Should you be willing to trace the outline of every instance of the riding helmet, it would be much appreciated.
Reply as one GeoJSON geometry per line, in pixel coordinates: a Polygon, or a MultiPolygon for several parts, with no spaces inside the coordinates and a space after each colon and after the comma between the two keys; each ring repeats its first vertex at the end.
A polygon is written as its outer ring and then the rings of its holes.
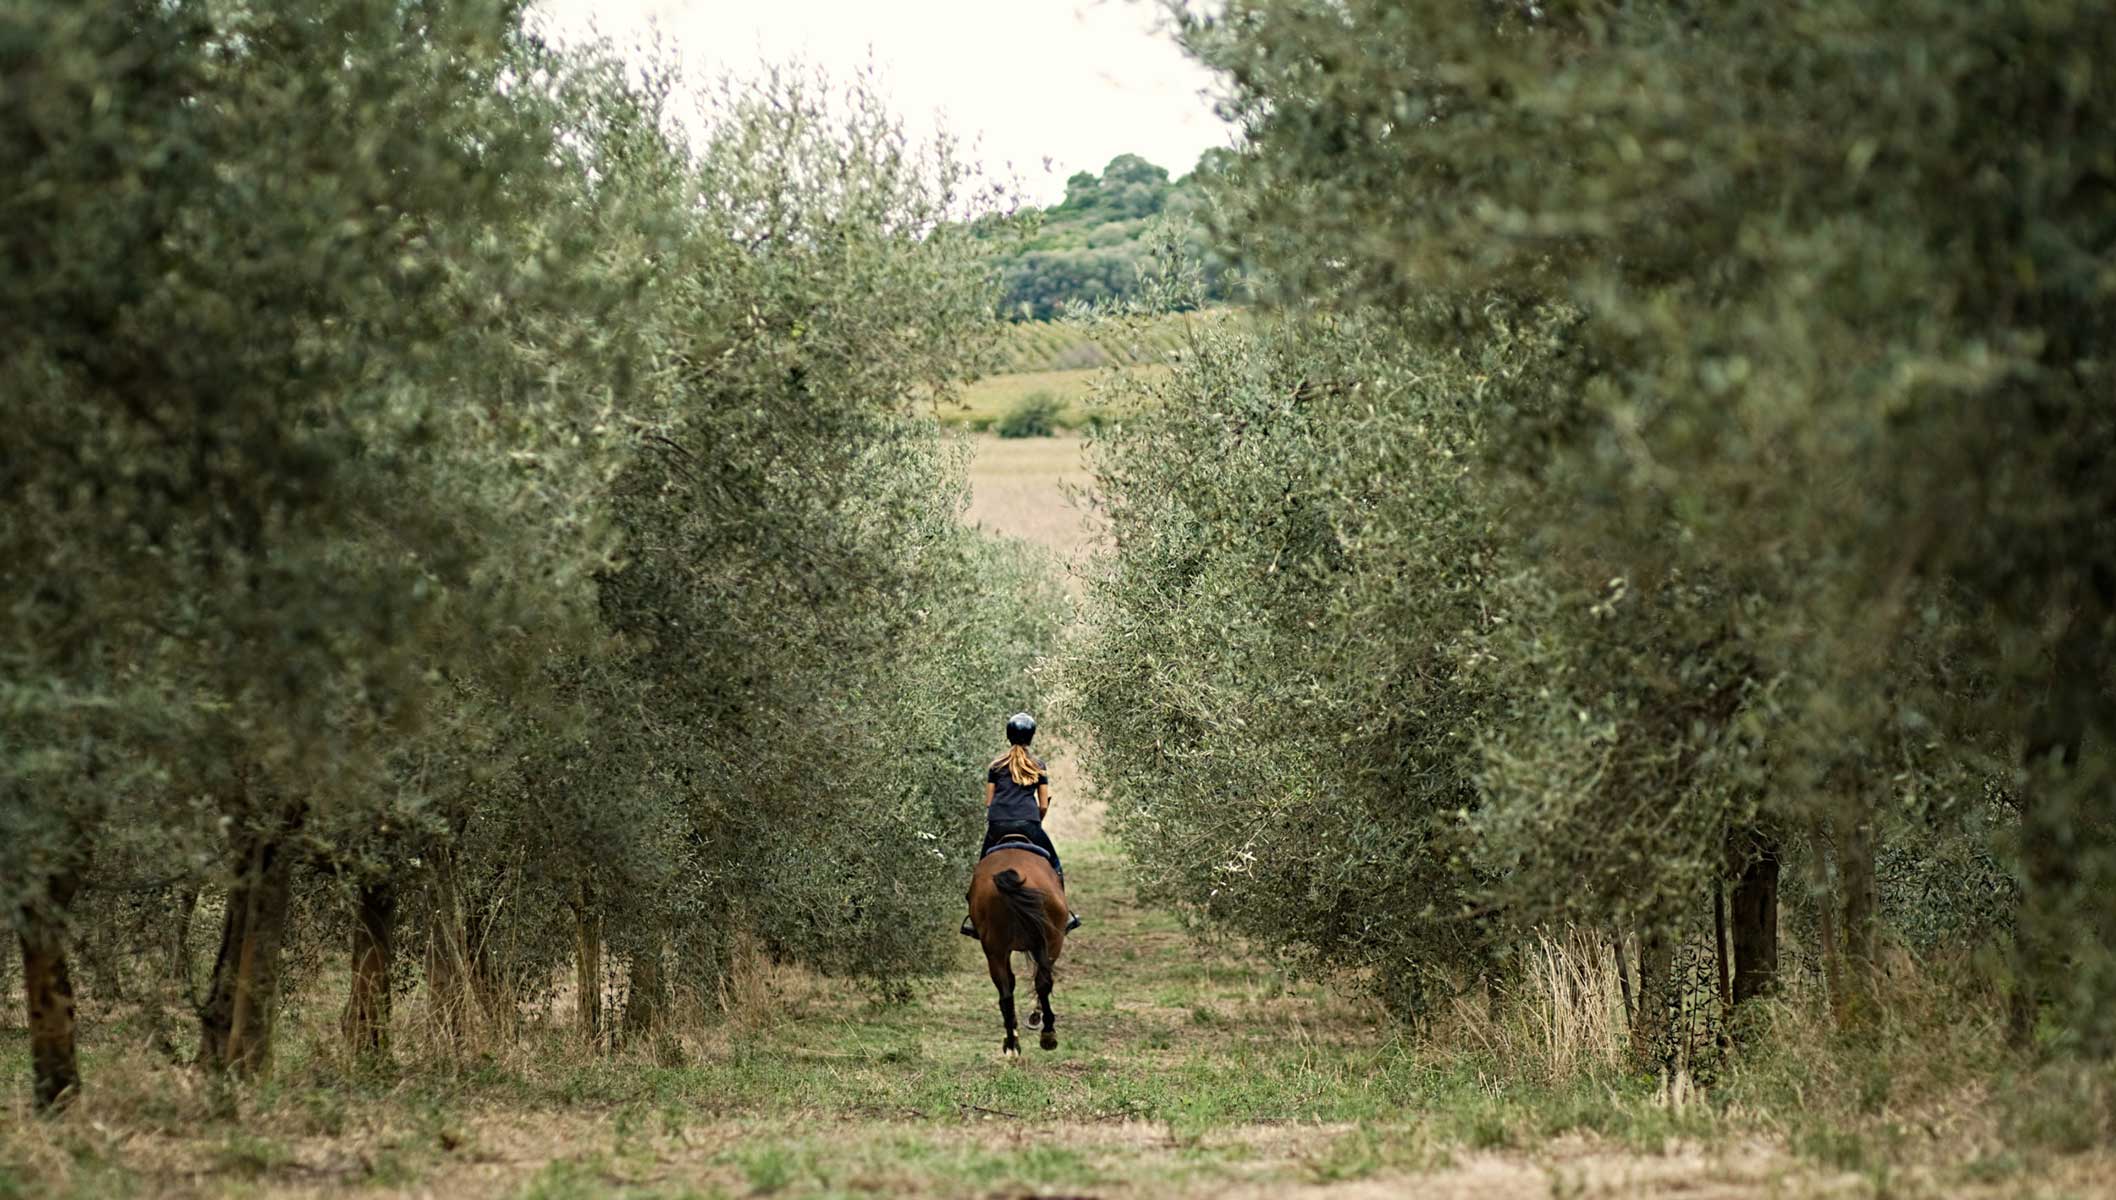
{"type": "Polygon", "coordinates": [[[1007,740],[1012,744],[1027,745],[1032,741],[1036,731],[1036,723],[1032,716],[1026,712],[1019,712],[1010,717],[1006,725],[1007,740]]]}

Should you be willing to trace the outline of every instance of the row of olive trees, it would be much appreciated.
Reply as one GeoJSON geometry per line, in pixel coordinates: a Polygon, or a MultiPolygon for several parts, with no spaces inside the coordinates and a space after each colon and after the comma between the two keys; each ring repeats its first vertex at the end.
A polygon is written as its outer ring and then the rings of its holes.
{"type": "Polygon", "coordinates": [[[1152,884],[1239,929],[1329,967],[1369,967],[1386,994],[1414,1009],[1435,976],[1500,978],[1521,930],[1566,919],[1639,931],[1639,1007],[1650,1019],[1670,985],[1669,929],[1722,893],[1736,998],[1767,988],[1777,968],[1780,866],[1799,869],[1833,996],[1848,1019],[1864,1006],[1884,926],[1956,946],[1995,933],[2014,946],[2014,1027],[2106,1053],[2116,1039],[2116,934],[2104,896],[2116,873],[2109,817],[2110,639],[2116,614],[2116,410],[2110,410],[2113,89],[2101,65],[2116,46],[2116,19],[2103,4],[1546,5],[1237,0],[1181,20],[1192,51],[1222,72],[1249,147],[1221,173],[1216,212],[1246,268],[1282,298],[1282,327],[1258,338],[1205,333],[1163,390],[1167,403],[1105,447],[1099,472],[1115,540],[1078,677],[1118,821],[1152,884]]]}
{"type": "Polygon", "coordinates": [[[154,955],[143,973],[191,984],[190,925],[218,920],[217,954],[188,992],[202,1066],[244,1074],[266,1065],[289,957],[328,931],[351,942],[344,1032],[358,1051],[384,1050],[409,945],[444,1028],[502,1025],[570,959],[589,1035],[605,1032],[603,975],[624,964],[628,1024],[654,1020],[674,981],[708,988],[736,930],[823,967],[886,976],[930,966],[975,820],[960,773],[991,714],[1018,702],[1028,655],[1056,620],[1036,564],[961,525],[961,464],[915,407],[965,374],[990,322],[986,271],[960,222],[953,163],[915,151],[867,95],[790,77],[724,93],[681,139],[665,81],[596,51],[558,52],[522,30],[519,4],[153,2],[40,6],[4,17],[5,281],[0,376],[10,414],[0,461],[0,898],[21,942],[37,1104],[60,1105],[78,1089],[69,947],[80,939],[154,955]],[[123,914],[145,912],[141,937],[112,935],[123,914]]]}

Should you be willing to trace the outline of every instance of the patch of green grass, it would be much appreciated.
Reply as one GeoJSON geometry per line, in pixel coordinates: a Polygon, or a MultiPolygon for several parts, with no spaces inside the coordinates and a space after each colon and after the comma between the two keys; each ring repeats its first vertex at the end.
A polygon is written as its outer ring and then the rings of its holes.
{"type": "Polygon", "coordinates": [[[228,1130],[214,1155],[216,1169],[247,1178],[255,1178],[286,1167],[293,1161],[293,1154],[287,1145],[275,1139],[255,1135],[239,1130],[228,1130]]]}
{"type": "MultiPolygon", "coordinates": [[[[1123,414],[1096,398],[1096,384],[1109,376],[1106,368],[1024,372],[988,376],[965,386],[957,403],[937,407],[936,416],[944,424],[981,432],[992,429],[1012,409],[1031,396],[1048,395],[1055,404],[1052,421],[1061,429],[1087,428],[1094,418],[1110,418],[1123,414]]],[[[1129,369],[1150,374],[1166,374],[1167,367],[1145,366],[1129,369]]]]}
{"type": "Polygon", "coordinates": [[[598,1155],[554,1159],[536,1172],[518,1194],[521,1200],[581,1200],[608,1195],[608,1163],[598,1155]]]}
{"type": "Polygon", "coordinates": [[[1424,1128],[1412,1125],[1379,1126],[1363,1122],[1349,1132],[1333,1139],[1319,1152],[1304,1159],[1305,1175],[1315,1183],[1330,1183],[1362,1179],[1386,1171],[1425,1171],[1444,1164],[1448,1156],[1431,1145],[1424,1128]]]}
{"type": "Polygon", "coordinates": [[[1006,1194],[1027,1191],[1075,1191],[1105,1182],[1108,1176],[1085,1151],[1041,1141],[995,1145],[959,1137],[886,1136],[880,1137],[760,1134],[719,1157],[719,1162],[734,1169],[749,1195],[869,1193],[879,1191],[1006,1194]]]}
{"type": "Polygon", "coordinates": [[[804,1173],[805,1163],[797,1157],[794,1151],[785,1145],[769,1145],[736,1152],[735,1159],[751,1191],[762,1194],[771,1194],[785,1189],[804,1173]]]}

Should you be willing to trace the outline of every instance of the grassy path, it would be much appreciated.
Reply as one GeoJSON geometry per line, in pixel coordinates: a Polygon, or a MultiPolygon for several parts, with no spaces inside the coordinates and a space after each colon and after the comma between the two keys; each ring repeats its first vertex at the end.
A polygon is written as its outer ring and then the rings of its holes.
{"type": "Polygon", "coordinates": [[[529,1198],[774,1196],[1228,1198],[1291,1194],[1336,1200],[1415,1194],[1424,1197],[1955,1195],[1959,1184],[1831,1171],[1661,1107],[1649,1092],[1559,1091],[1498,1082],[1469,1062],[1438,1062],[1371,1011],[1236,954],[1200,950],[1166,915],[1135,903],[1116,854],[1056,758],[1060,806],[1052,821],[1090,925],[1068,942],[1054,998],[1062,1045],[1002,1060],[995,998],[976,948],[961,940],[956,969],[889,997],[793,969],[756,965],[743,973],[727,1024],[683,1038],[664,1055],[589,1056],[552,1037],[504,1059],[449,1070],[408,1060],[387,1076],[346,1081],[339,1065],[304,1059],[331,1034],[312,1013],[270,1085],[242,1099],[240,1120],[218,1115],[192,1074],[91,1054],[100,1089],[67,1121],[0,1132],[0,1195],[287,1197],[342,1195],[529,1198]]]}
{"type": "MultiPolygon", "coordinates": [[[[996,999],[975,946],[960,940],[955,969],[894,996],[760,962],[742,974],[728,1024],[681,1038],[658,1063],[645,1051],[596,1058],[554,1036],[506,1058],[454,1070],[408,1060],[389,1075],[345,1080],[341,1065],[312,1058],[332,1037],[321,1013],[300,1012],[273,1082],[240,1100],[241,1118],[228,1120],[189,1072],[158,1069],[98,1044],[137,1044],[131,1033],[89,1045],[96,1090],[73,1118],[0,1136],[0,1195],[310,1196],[343,1194],[522,1197],[844,1195],[1138,1197],[1277,1194],[1292,1189],[1351,1196],[1417,1175],[1423,1194],[1544,1195],[1564,1155],[1584,1164],[1608,1155],[1583,1143],[1526,1156],[1508,1149],[1530,1136],[1528,1108],[1493,1093],[1476,1075],[1431,1068],[1366,1007],[1287,980],[1258,961],[1199,949],[1166,914],[1141,907],[1061,755],[1052,825],[1090,924],[1068,942],[1054,999],[1062,1045],[1002,1060],[996,999]]],[[[1686,1162],[1681,1157],[1646,1159],[1662,1171],[1686,1162]]]]}
{"type": "MultiPolygon", "coordinates": [[[[1346,1200],[1370,1197],[1953,1195],[1966,1191],[1962,1177],[1822,1167],[1707,1111],[1664,1107],[1645,1081],[1540,1086],[1467,1053],[1446,1057],[1406,1039],[1367,1004],[1284,978],[1269,964],[1228,949],[1200,949],[1168,915],[1138,903],[1083,780],[1059,752],[1052,826],[1089,924],[1068,941],[1054,997],[1061,1048],[1003,1061],[995,997],[976,947],[959,938],[953,970],[890,996],[761,961],[738,973],[726,1023],[615,1057],[589,1055],[556,1030],[495,1059],[452,1065],[405,1061],[389,1074],[351,1078],[323,1056],[333,1040],[328,999],[297,1005],[274,1081],[239,1100],[237,1119],[189,1073],[147,1062],[135,1030],[92,1031],[85,1053],[96,1090],[67,1120],[0,1129],[0,1198],[54,1195],[520,1197],[837,1196],[1231,1198],[1290,1194],[1346,1200]]],[[[1081,524],[1059,489],[1080,479],[1077,442],[980,443],[972,518],[1026,534],[1077,562],[1081,524]]],[[[22,1045],[9,1031],[0,1066],[20,1079],[22,1045]]],[[[2047,1195],[2091,1194],[2052,1179],[2047,1195]]],[[[1985,1194],[2020,1194],[2001,1179],[1985,1194]]]]}

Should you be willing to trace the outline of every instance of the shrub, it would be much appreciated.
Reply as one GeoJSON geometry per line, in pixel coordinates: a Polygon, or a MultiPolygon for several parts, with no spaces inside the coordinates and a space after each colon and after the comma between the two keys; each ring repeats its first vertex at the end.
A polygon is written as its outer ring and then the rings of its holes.
{"type": "Polygon", "coordinates": [[[1062,405],[1050,392],[1039,391],[1030,394],[1015,403],[997,422],[994,428],[1001,438],[1053,437],[1059,428],[1058,415],[1062,405]]]}

